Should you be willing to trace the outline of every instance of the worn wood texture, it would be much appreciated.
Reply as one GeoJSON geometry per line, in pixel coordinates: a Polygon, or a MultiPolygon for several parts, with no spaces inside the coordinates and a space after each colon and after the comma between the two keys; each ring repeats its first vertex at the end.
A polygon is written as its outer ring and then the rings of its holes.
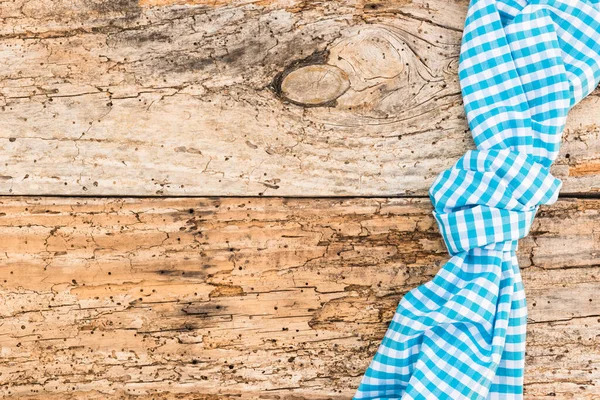
{"type": "MultiPolygon", "coordinates": [[[[380,196],[424,194],[436,175],[473,146],[466,126],[457,79],[457,56],[467,1],[436,0],[262,1],[154,0],[13,0],[0,3],[0,194],[177,195],[357,195],[380,196]]],[[[571,115],[561,156],[553,169],[565,181],[563,192],[600,192],[599,98],[596,93],[582,102],[571,115]]]]}
{"type": "MultiPolygon", "coordinates": [[[[146,397],[156,399],[260,398],[269,399],[348,399],[356,388],[385,331],[400,298],[407,291],[430,278],[448,257],[432,216],[429,201],[422,199],[291,199],[274,198],[125,199],[13,198],[0,199],[0,336],[0,395],[95,399],[146,397]]],[[[529,312],[526,390],[529,398],[593,399],[600,397],[600,313],[597,305],[600,301],[600,200],[563,200],[539,211],[530,236],[521,242],[519,253],[528,299],[529,312]]]]}
{"type": "MultiPolygon", "coordinates": [[[[0,229],[0,397],[41,399],[347,399],[353,394],[404,292],[431,278],[447,256],[426,199],[392,199],[383,197],[424,195],[435,176],[473,146],[465,121],[457,78],[457,57],[467,1],[433,0],[323,0],[0,0],[0,196],[0,229]],[[206,196],[378,196],[382,198],[119,198],[17,197],[17,195],[206,196]]],[[[519,255],[527,291],[529,310],[526,392],[529,399],[600,399],[600,363],[600,200],[565,199],[539,212],[530,236],[522,241],[519,255]]],[[[600,191],[600,92],[595,92],[572,110],[554,173],[564,181],[563,193],[595,195],[600,191]]]]}

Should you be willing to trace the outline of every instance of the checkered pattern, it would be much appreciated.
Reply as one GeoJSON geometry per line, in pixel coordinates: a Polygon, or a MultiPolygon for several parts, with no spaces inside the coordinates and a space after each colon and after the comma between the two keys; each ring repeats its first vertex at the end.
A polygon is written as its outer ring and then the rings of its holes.
{"type": "Polygon", "coordinates": [[[469,151],[452,168],[441,173],[430,189],[435,215],[451,258],[431,281],[407,293],[402,300],[375,355],[363,377],[354,399],[396,399],[409,400],[452,399],[511,400],[523,398],[523,376],[527,311],[523,287],[515,253],[518,239],[527,235],[539,205],[556,202],[561,183],[547,171],[557,155],[568,110],[593,90],[600,81],[600,0],[471,0],[466,19],[459,64],[459,75],[466,114],[478,150],[469,151]]]}

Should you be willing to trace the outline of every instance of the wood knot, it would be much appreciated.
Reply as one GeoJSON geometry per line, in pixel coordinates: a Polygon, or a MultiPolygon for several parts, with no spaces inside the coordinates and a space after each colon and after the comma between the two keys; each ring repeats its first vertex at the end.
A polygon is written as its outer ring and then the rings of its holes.
{"type": "Polygon", "coordinates": [[[319,65],[310,65],[294,70],[285,76],[281,83],[281,96],[294,103],[310,106],[322,106],[331,104],[347,90],[350,86],[350,82],[347,74],[341,69],[335,66],[324,64],[319,65]]]}
{"type": "Polygon", "coordinates": [[[318,51],[304,59],[295,61],[289,65],[273,79],[270,87],[277,95],[294,104],[309,107],[316,107],[335,106],[335,100],[347,91],[350,86],[350,80],[347,73],[339,67],[327,63],[329,56],[329,51],[318,51]]]}

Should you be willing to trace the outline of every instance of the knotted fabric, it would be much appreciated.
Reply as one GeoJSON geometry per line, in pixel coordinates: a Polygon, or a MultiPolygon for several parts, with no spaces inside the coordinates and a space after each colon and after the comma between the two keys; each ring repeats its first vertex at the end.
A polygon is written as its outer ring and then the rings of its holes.
{"type": "Polygon", "coordinates": [[[593,0],[472,0],[468,9],[459,60],[459,77],[466,115],[477,149],[468,152],[451,168],[440,174],[429,191],[436,219],[451,257],[431,281],[410,291],[401,301],[382,341],[359,386],[353,399],[400,399],[404,400],[461,399],[511,400],[523,398],[523,378],[527,311],[524,290],[516,257],[517,240],[527,235],[539,205],[557,201],[561,182],[549,173],[549,167],[557,156],[568,110],[597,87],[600,76],[600,6],[593,0]]]}

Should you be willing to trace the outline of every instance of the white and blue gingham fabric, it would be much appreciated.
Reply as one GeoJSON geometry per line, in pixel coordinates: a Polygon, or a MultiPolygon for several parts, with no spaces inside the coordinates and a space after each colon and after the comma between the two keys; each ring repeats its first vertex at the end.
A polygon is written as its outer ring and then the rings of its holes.
{"type": "Polygon", "coordinates": [[[561,183],[547,171],[557,156],[568,110],[597,87],[600,76],[600,7],[595,0],[472,0],[468,9],[459,62],[459,76],[467,117],[478,150],[469,151],[452,168],[441,173],[430,189],[435,215],[451,258],[431,281],[407,293],[401,301],[384,337],[353,398],[358,399],[400,399],[405,400],[462,399],[514,400],[523,398],[523,378],[527,311],[523,287],[515,253],[518,239],[527,235],[539,205],[556,202],[561,183]]]}

